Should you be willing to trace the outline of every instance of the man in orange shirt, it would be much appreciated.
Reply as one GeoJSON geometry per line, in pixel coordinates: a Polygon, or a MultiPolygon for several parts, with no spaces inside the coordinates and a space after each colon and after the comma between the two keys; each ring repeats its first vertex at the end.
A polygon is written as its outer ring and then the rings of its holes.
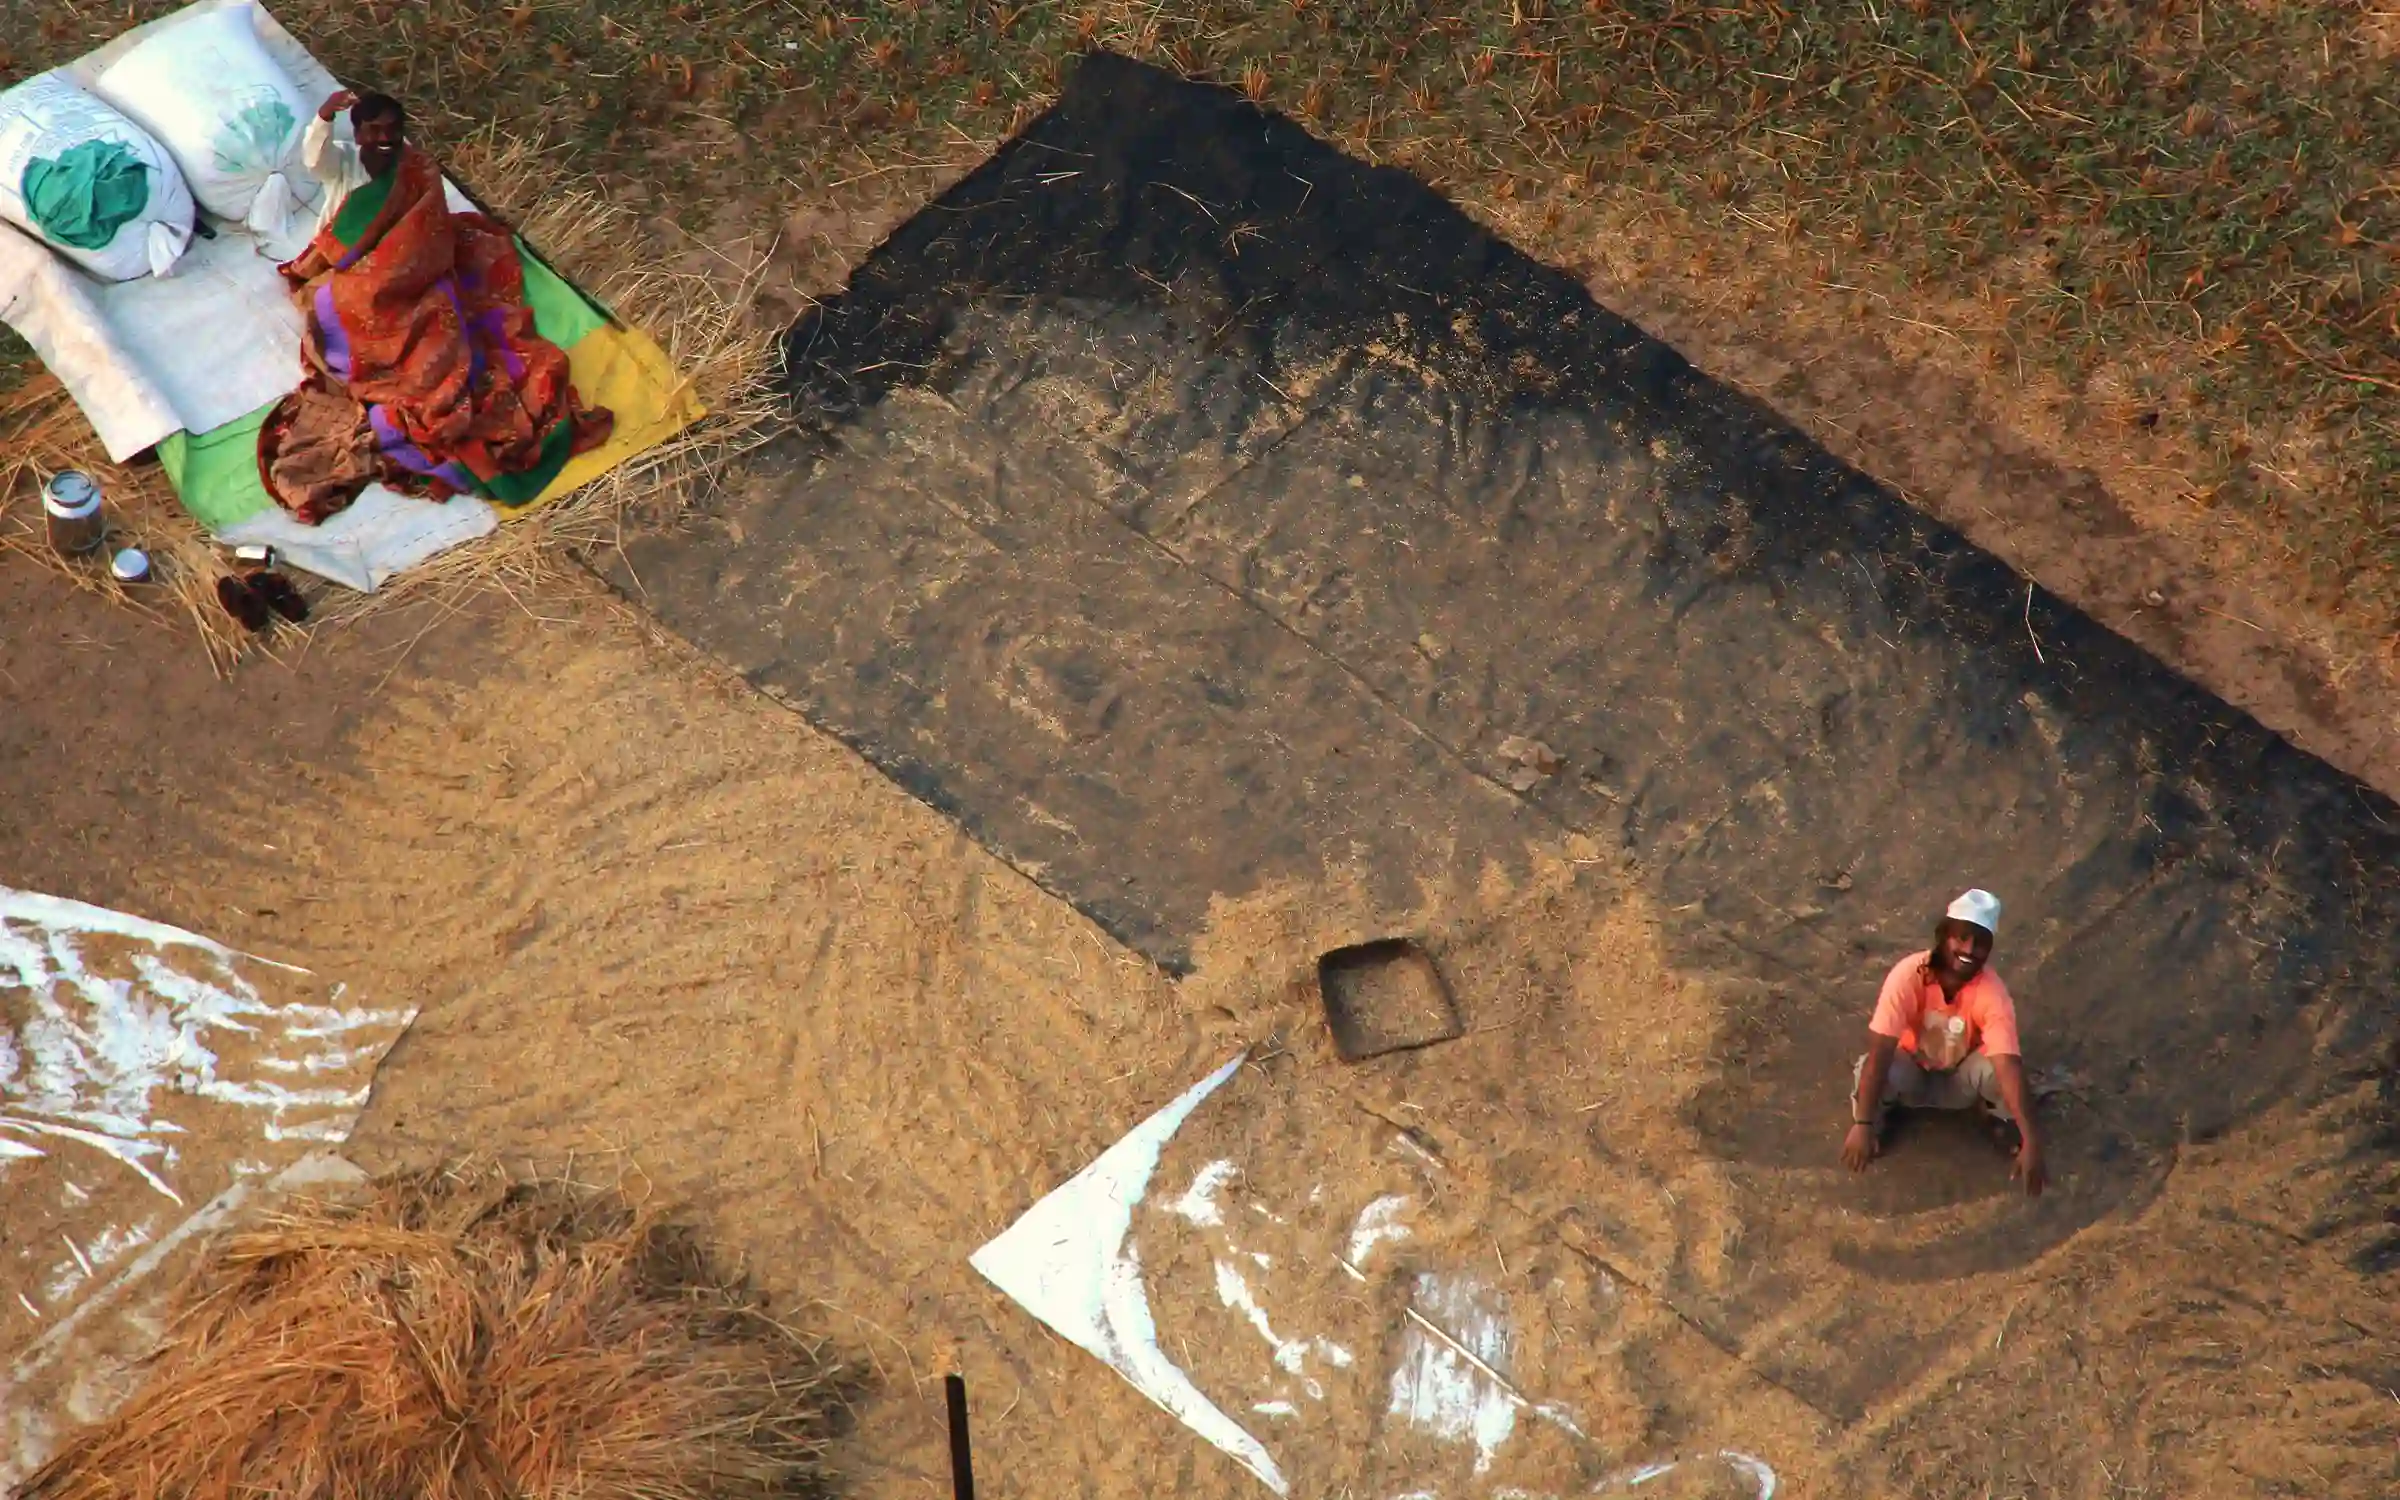
{"type": "Polygon", "coordinates": [[[1880,1152],[1886,1112],[1891,1105],[1917,1109],[1983,1109],[1994,1121],[2004,1148],[2014,1152],[2012,1173],[2032,1196],[2042,1192],[2047,1177],[2024,1074],[2013,1001],[1998,974],[1987,967],[2002,907],[1996,896],[1975,888],[1953,901],[1936,927],[1932,948],[1901,960],[1885,979],[1870,1027],[1870,1049],[1854,1068],[1851,1125],[1842,1152],[1845,1166],[1861,1172],[1880,1152]]]}

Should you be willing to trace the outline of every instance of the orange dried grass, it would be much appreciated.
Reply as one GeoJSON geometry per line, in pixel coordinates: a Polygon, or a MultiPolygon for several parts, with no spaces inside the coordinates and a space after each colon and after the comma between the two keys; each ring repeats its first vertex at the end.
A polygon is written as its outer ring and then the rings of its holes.
{"type": "Polygon", "coordinates": [[[516,1183],[490,1168],[387,1178],[362,1205],[301,1207],[227,1241],[199,1274],[143,1388],[112,1417],[75,1437],[19,1491],[24,1500],[218,1500],[239,1495],[318,1500],[739,1500],[813,1492],[839,1373],[818,1350],[715,1276],[691,1239],[609,1197],[555,1183],[516,1183]]]}
{"type": "Polygon", "coordinates": [[[56,570],[84,591],[106,594],[162,619],[182,619],[196,631],[213,662],[221,668],[234,660],[241,648],[241,631],[218,607],[212,590],[220,567],[215,546],[185,512],[157,463],[122,465],[111,462],[89,423],[57,378],[43,369],[0,395],[0,557],[13,550],[56,570]],[[158,582],[129,591],[115,584],[108,573],[107,551],[71,562],[51,554],[45,538],[40,489],[53,473],[72,468],[95,476],[103,490],[110,527],[109,548],[140,546],[151,555],[158,582]]]}

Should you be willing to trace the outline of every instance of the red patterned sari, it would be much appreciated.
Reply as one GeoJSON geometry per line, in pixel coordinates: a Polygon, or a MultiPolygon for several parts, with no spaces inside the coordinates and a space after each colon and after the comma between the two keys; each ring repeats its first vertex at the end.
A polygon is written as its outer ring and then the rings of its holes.
{"type": "Polygon", "coordinates": [[[369,478],[382,478],[422,494],[474,493],[510,505],[534,499],[573,455],[604,443],[614,421],[606,410],[585,411],[575,395],[564,351],[535,333],[514,235],[483,213],[451,211],[434,159],[409,145],[393,171],[351,192],[302,256],[282,268],[307,313],[306,384],[267,421],[260,438],[261,467],[271,494],[305,520],[316,521],[348,504],[369,478]],[[328,385],[347,394],[359,424],[346,433],[316,430],[339,420],[328,385]]]}

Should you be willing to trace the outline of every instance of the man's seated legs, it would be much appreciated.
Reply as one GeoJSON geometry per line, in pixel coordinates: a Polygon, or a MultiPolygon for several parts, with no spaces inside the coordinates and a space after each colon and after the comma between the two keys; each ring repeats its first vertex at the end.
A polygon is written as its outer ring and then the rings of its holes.
{"type": "MultiPolygon", "coordinates": [[[[1989,1056],[1980,1050],[1970,1054],[1956,1069],[1945,1073],[1924,1070],[1909,1053],[1899,1052],[1892,1058],[1878,1111],[1885,1118],[1893,1105],[1916,1109],[1961,1110],[1981,1104],[1988,1115],[2004,1121],[2010,1118],[1999,1089],[1996,1069],[1989,1056]]],[[[1862,1055],[1853,1066],[1852,1097],[1856,1097],[1868,1057],[1862,1055]]],[[[1877,1125],[1879,1131],[1886,1120],[1879,1117],[1877,1125]]]]}

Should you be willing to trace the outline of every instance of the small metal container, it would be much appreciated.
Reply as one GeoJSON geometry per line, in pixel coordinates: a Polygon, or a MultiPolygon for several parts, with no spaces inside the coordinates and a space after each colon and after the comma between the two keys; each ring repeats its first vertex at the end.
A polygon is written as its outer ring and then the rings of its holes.
{"type": "Polygon", "coordinates": [[[146,553],[137,548],[126,548],[115,553],[111,563],[111,575],[120,584],[130,586],[148,583],[153,577],[151,561],[146,553]]]}
{"type": "Polygon", "coordinates": [[[244,544],[236,548],[234,554],[236,561],[246,567],[264,569],[273,569],[279,561],[279,554],[271,544],[244,544]]]}
{"type": "Polygon", "coordinates": [[[100,485],[88,475],[70,469],[53,475],[44,486],[43,497],[47,537],[53,550],[65,557],[81,557],[96,550],[105,542],[106,528],[100,485]]]}

